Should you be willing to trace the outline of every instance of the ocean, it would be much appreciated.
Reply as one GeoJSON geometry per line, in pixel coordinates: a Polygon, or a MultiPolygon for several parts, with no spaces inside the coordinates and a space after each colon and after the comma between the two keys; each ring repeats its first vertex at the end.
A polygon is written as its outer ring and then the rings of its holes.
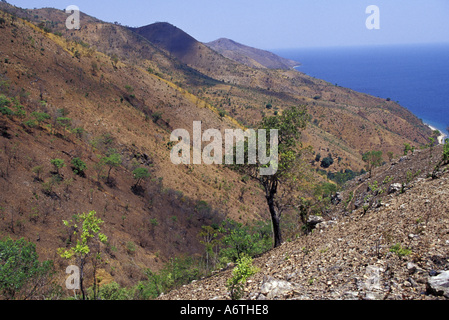
{"type": "Polygon", "coordinates": [[[307,48],[303,49],[271,50],[280,56],[300,62],[301,66],[295,69],[309,75],[357,91],[398,102],[402,106],[408,109],[425,123],[447,134],[446,130],[449,126],[449,44],[428,44],[424,45],[402,45],[358,47],[307,48]]]}

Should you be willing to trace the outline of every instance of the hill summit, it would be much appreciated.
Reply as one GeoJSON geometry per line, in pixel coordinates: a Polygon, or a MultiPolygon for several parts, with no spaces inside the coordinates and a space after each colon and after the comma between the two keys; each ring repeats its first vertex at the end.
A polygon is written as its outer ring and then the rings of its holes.
{"type": "Polygon", "coordinates": [[[134,32],[142,36],[157,46],[161,47],[169,52],[181,60],[192,53],[194,45],[197,44],[197,40],[182,30],[167,22],[160,22],[138,28],[129,28],[134,32]]]}
{"type": "Polygon", "coordinates": [[[230,59],[254,68],[283,69],[290,69],[301,64],[299,62],[287,59],[278,56],[271,52],[247,46],[226,38],[222,38],[205,44],[217,52],[230,59]]]}

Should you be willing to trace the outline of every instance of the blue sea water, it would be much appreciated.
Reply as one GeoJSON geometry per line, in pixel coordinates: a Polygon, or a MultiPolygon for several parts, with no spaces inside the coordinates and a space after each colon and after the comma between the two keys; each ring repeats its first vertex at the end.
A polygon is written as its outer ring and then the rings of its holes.
{"type": "Polygon", "coordinates": [[[445,133],[449,123],[449,44],[426,44],[424,45],[407,45],[359,47],[307,48],[303,49],[273,50],[278,55],[301,62],[297,70],[319,79],[325,80],[331,83],[382,98],[389,98],[394,101],[398,101],[402,106],[407,108],[425,123],[430,125],[445,133]]]}

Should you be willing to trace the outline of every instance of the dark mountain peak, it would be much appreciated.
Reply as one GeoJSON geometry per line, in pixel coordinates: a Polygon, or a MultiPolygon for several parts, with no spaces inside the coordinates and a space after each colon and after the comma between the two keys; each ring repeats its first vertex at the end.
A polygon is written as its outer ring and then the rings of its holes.
{"type": "Polygon", "coordinates": [[[175,26],[167,22],[158,22],[150,25],[137,28],[129,28],[133,31],[142,36],[154,44],[161,47],[166,50],[170,52],[176,56],[181,56],[188,52],[192,46],[199,42],[188,34],[182,30],[175,26]]]}

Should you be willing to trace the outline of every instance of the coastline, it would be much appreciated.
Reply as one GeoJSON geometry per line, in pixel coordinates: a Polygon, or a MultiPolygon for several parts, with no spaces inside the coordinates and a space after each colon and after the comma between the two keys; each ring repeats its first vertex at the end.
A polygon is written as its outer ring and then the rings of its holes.
{"type": "Polygon", "coordinates": [[[437,130],[442,134],[438,137],[438,140],[439,144],[444,144],[445,139],[448,137],[447,135],[442,132],[442,131],[437,128],[436,128],[429,124],[425,123],[425,125],[429,127],[429,128],[434,131],[437,130]]]}

